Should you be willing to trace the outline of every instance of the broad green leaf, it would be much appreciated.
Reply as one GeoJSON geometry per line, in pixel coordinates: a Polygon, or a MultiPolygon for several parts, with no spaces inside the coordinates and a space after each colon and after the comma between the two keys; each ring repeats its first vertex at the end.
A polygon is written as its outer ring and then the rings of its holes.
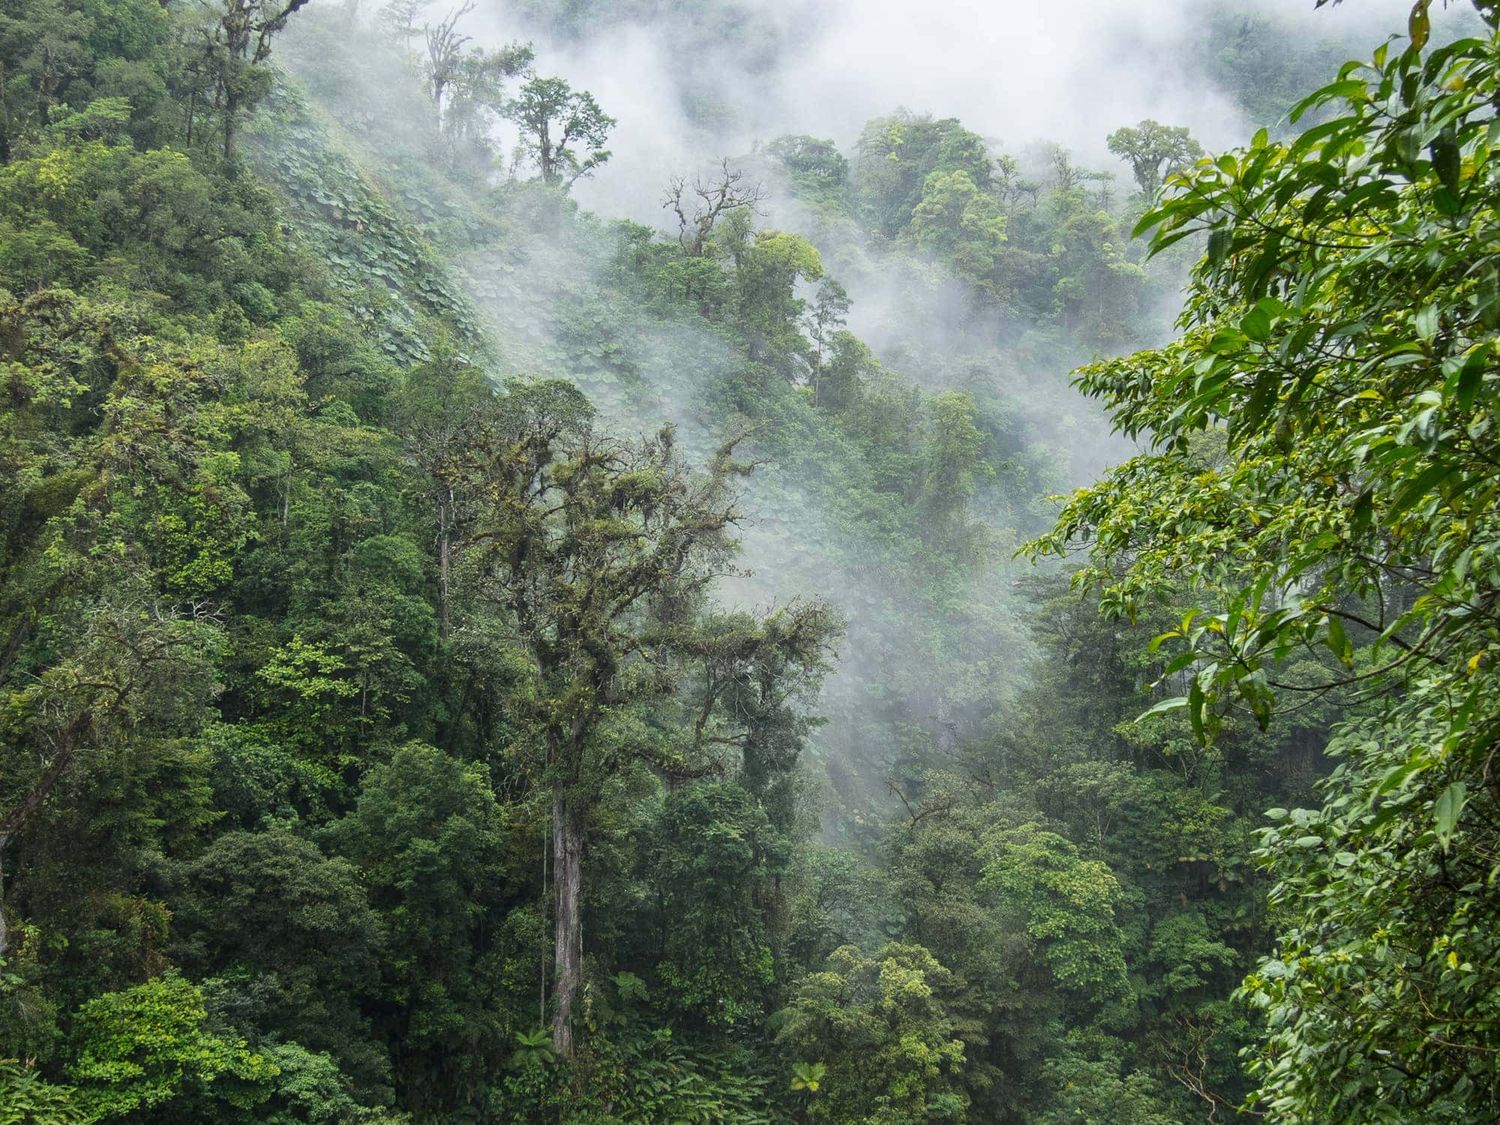
{"type": "Polygon", "coordinates": [[[1155,704],[1147,710],[1138,715],[1134,721],[1138,722],[1157,715],[1173,712],[1188,707],[1189,701],[1187,697],[1179,696],[1162,700],[1155,704]]]}
{"type": "Polygon", "coordinates": [[[1430,19],[1428,11],[1430,0],[1416,0],[1408,20],[1408,32],[1412,49],[1419,51],[1426,45],[1430,32],[1430,19]]]}
{"type": "Polygon", "coordinates": [[[1269,339],[1271,320],[1270,316],[1264,308],[1257,306],[1248,313],[1240,322],[1240,328],[1247,337],[1256,342],[1264,342],[1269,339]]]}
{"type": "Polygon", "coordinates": [[[1353,666],[1353,647],[1347,635],[1341,619],[1336,616],[1328,616],[1325,638],[1327,645],[1337,659],[1348,668],[1353,666]]]}
{"type": "Polygon", "coordinates": [[[1457,781],[1450,784],[1439,797],[1434,806],[1434,828],[1439,841],[1446,851],[1449,847],[1466,802],[1466,786],[1464,782],[1457,781]]]}

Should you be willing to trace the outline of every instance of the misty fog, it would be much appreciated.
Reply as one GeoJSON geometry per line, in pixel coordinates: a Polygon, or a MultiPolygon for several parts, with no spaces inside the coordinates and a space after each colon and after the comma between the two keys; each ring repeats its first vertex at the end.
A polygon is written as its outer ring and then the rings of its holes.
{"type": "Polygon", "coordinates": [[[1206,1125],[1254,1118],[1292,1125],[1489,1122],[1500,1104],[1500,484],[1500,1],[1407,0],[0,0],[0,1122],[195,1125],[659,1125],[1206,1125]]]}
{"type": "MultiPolygon", "coordinates": [[[[1224,5],[1221,0],[1074,0],[1068,3],[950,0],[911,5],[894,0],[773,0],[739,5],[735,40],[708,38],[695,24],[692,5],[639,4],[559,37],[555,25],[530,18],[527,3],[487,0],[474,11],[474,25],[488,42],[533,41],[548,68],[594,91],[620,122],[608,171],[576,189],[581,204],[605,213],[656,222],[664,171],[688,168],[790,132],[830,137],[848,149],[867,120],[903,108],[940,117],[952,116],[1011,151],[1039,142],[1062,143],[1087,163],[1129,175],[1104,148],[1105,135],[1120,125],[1146,118],[1186,125],[1211,149],[1237,143],[1254,130],[1229,96],[1205,85],[1197,39],[1205,13],[1224,5]],[[684,104],[685,91],[708,86],[714,101],[684,104]]],[[[1410,5],[1397,0],[1339,4],[1314,11],[1311,0],[1257,0],[1244,10],[1272,15],[1287,31],[1363,43],[1399,26],[1410,5]]]]}
{"type": "MultiPolygon", "coordinates": [[[[1103,145],[1110,130],[1146,117],[1188,126],[1210,148],[1242,141],[1254,127],[1241,108],[1205,80],[1198,39],[1216,2],[1001,4],[793,0],[716,6],[711,20],[693,7],[639,2],[618,10],[581,4],[548,18],[526,1],[482,0],[461,22],[476,47],[531,43],[539,73],[560,75],[591,91],[616,121],[607,164],[572,188],[579,206],[606,219],[627,218],[675,235],[662,201],[670,178],[710,172],[724,157],[765,188],[755,223],[809,236],[850,296],[849,325],[896,375],[934,392],[948,387],[999,394],[1021,418],[1031,456],[1053,455],[1062,470],[1051,490],[1083,485],[1134,450],[1068,382],[1069,369],[1094,357],[1088,346],[1038,335],[1025,318],[995,310],[940,264],[908,251],[896,257],[848,222],[834,226],[800,202],[761,147],[787,132],[830,137],[854,160],[864,123],[895,111],[955,117],[1042,180],[1059,145],[1082,167],[1102,169],[1101,205],[1131,192],[1130,172],[1103,145]]],[[[1024,683],[1031,642],[1015,619],[1011,586],[1028,568],[1007,558],[1020,539],[1013,522],[1036,514],[998,512],[990,561],[964,582],[970,600],[985,608],[963,629],[968,653],[942,656],[924,647],[949,610],[913,597],[907,576],[836,548],[838,516],[816,478],[769,458],[743,486],[742,576],[721,586],[727,603],[762,609],[808,597],[828,597],[849,623],[836,671],[825,688],[818,757],[839,790],[832,807],[855,809],[885,802],[887,777],[914,737],[950,749],[985,732],[1024,683]]],[[[714,331],[641,319],[592,294],[606,292],[615,236],[575,231],[523,212],[503,254],[477,248],[462,258],[472,297],[507,372],[576,379],[621,430],[646,432],[671,420],[695,457],[707,457],[723,430],[701,390],[734,370],[736,358],[714,331]],[[572,367],[558,312],[577,305],[639,379],[601,381],[572,367]]],[[[1401,6],[1386,0],[1311,13],[1299,0],[1276,0],[1262,9],[1284,30],[1359,44],[1401,6]]],[[[355,76],[398,133],[422,134],[427,110],[394,94],[412,82],[405,65],[393,54],[355,76]]],[[[1177,312],[1173,281],[1183,268],[1170,262],[1152,268],[1167,281],[1154,308],[1130,328],[1142,340],[1166,340],[1177,312]]],[[[318,83],[320,61],[286,53],[308,82],[318,83]]],[[[507,153],[517,140],[508,123],[496,124],[496,143],[507,153]]]]}

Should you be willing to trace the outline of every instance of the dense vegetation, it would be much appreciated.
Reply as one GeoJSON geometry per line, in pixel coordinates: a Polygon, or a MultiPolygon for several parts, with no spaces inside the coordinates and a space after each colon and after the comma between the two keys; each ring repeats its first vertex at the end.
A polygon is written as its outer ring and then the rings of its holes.
{"type": "MultiPolygon", "coordinates": [[[[869,122],[853,147],[792,135],[664,183],[663,230],[591,216],[568,198],[579,180],[608,174],[613,116],[527,44],[476,46],[468,9],[292,0],[18,0],[0,14],[0,786],[0,1122],[947,1121],[1153,1125],[1254,1114],[1303,1122],[1479,1121],[1500,1099],[1495,930],[1495,330],[1500,321],[1492,151],[1500,45],[1488,7],[1476,38],[1432,44],[1426,4],[1370,64],[1322,73],[1326,44],[1278,56],[1260,19],[1213,7],[1201,65],[1269,125],[1244,150],[1207,160],[1184,129],[1142,120],[1108,137],[1133,183],[1082,167],[1064,149],[1006,154],[957,121],[902,111],[869,122]],[[1046,495],[1100,468],[1106,431],[1061,378],[1075,364],[1161,343],[1155,316],[1197,254],[1178,340],[1080,373],[1138,453],[1054,510],[1046,495]],[[1276,128],[1297,83],[1319,92],[1276,128]],[[907,315],[860,319],[861,297],[907,315]]],[[[762,61],[781,47],[750,10],[726,1],[673,22],[680,43],[725,39],[762,61]]],[[[659,14],[656,4],[530,1],[531,18],[577,38],[659,14]]],[[[691,67],[681,94],[710,114],[691,67]]]]}

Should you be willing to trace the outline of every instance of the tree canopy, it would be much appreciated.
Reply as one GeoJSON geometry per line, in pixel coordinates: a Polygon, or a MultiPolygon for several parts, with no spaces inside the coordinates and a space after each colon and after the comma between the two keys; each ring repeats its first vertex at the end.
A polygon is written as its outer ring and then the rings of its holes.
{"type": "Polygon", "coordinates": [[[952,117],[878,107],[853,146],[798,132],[728,155],[700,144],[776,126],[775,83],[805,70],[829,31],[735,1],[523,0],[507,44],[469,3],[18,0],[0,12],[0,857],[0,1120],[60,1122],[918,1122],[1477,1121],[1499,1101],[1496,1036],[1496,501],[1495,16],[1412,11],[1405,37],[1342,69],[1283,15],[1217,4],[1183,15],[1182,77],[1260,121],[1316,72],[1329,84],[1238,149],[1204,158],[1184,129],[1143,122],[1105,141],[1136,165],[1139,193],[1055,143],[1011,148],[952,117]],[[639,138],[646,108],[691,125],[613,165],[600,103],[547,71],[602,59],[662,80],[642,99],[600,89],[639,138]],[[589,212],[582,196],[628,205],[656,226],[589,212]],[[1157,320],[1187,302],[1174,339],[1157,320]]]}
{"type": "Polygon", "coordinates": [[[1248,147],[1170,179],[1164,200],[1140,221],[1158,250],[1201,230],[1209,246],[1194,275],[1181,338],[1167,348],[1097,365],[1083,374],[1084,389],[1105,399],[1123,430],[1154,446],[1069,502],[1056,531],[1035,549],[1060,552],[1084,541],[1092,557],[1080,580],[1101,585],[1106,607],[1132,616],[1169,593],[1194,607],[1156,640],[1190,689],[1154,709],[1183,707],[1200,737],[1211,737],[1227,707],[1241,706],[1264,726],[1306,697],[1352,688],[1352,702],[1328,749],[1339,765],[1323,785],[1324,807],[1275,811],[1260,854],[1279,878],[1269,897],[1281,923],[1277,949],[1247,978],[1243,997],[1267,1015],[1269,1031],[1255,1070],[1273,1112],[1305,1120],[1462,1119],[1494,1101],[1492,916],[1495,688],[1494,466],[1496,302],[1492,93],[1497,79],[1492,34],[1427,48],[1425,5],[1418,5],[1408,45],[1381,47],[1369,64],[1351,64],[1294,112],[1325,117],[1298,138],[1278,143],[1261,131],[1248,147]],[[1291,663],[1315,656],[1316,674],[1292,675],[1291,663]]]}

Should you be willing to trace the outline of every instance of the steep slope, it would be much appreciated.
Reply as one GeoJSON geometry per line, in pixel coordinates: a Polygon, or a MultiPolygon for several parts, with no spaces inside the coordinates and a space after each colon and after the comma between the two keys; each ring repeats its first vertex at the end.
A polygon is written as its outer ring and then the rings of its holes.
{"type": "Polygon", "coordinates": [[[386,54],[387,79],[370,83],[370,60],[386,48],[373,40],[352,52],[339,46],[349,32],[311,22],[286,57],[311,101],[287,92],[265,125],[262,166],[286,192],[304,238],[328,251],[333,267],[363,278],[385,276],[392,286],[392,306],[370,314],[397,337],[416,306],[434,313],[460,308],[456,323],[477,326],[496,377],[561,377],[576,381],[622,430],[648,432],[670,420],[700,459],[729,433],[746,430],[758,469],[744,484],[744,573],[726,587],[726,596],[747,605],[830,597],[849,620],[838,673],[826,691],[819,753],[838,795],[830,827],[845,832],[885,801],[889,770],[977,732],[1019,679],[1030,647],[1013,606],[1008,548],[1043,525],[1040,501],[1058,479],[1047,452],[1032,445],[1016,404],[988,389],[980,409],[967,397],[947,404],[871,363],[863,406],[842,414],[819,407],[768,360],[754,358],[734,323],[708,317],[673,289],[676,246],[637,226],[601,221],[527,185],[488,186],[442,170],[453,163],[426,123],[426,103],[400,59],[386,54]],[[971,511],[935,513],[925,485],[946,471],[973,476],[971,511]],[[942,426],[974,427],[974,449],[944,450],[942,426]],[[445,260],[451,281],[432,281],[423,271],[432,255],[445,260]],[[418,253],[403,248],[418,238],[431,248],[418,253]],[[935,526],[956,517],[958,533],[935,526]],[[374,254],[383,262],[376,272],[364,265],[374,254]]]}

